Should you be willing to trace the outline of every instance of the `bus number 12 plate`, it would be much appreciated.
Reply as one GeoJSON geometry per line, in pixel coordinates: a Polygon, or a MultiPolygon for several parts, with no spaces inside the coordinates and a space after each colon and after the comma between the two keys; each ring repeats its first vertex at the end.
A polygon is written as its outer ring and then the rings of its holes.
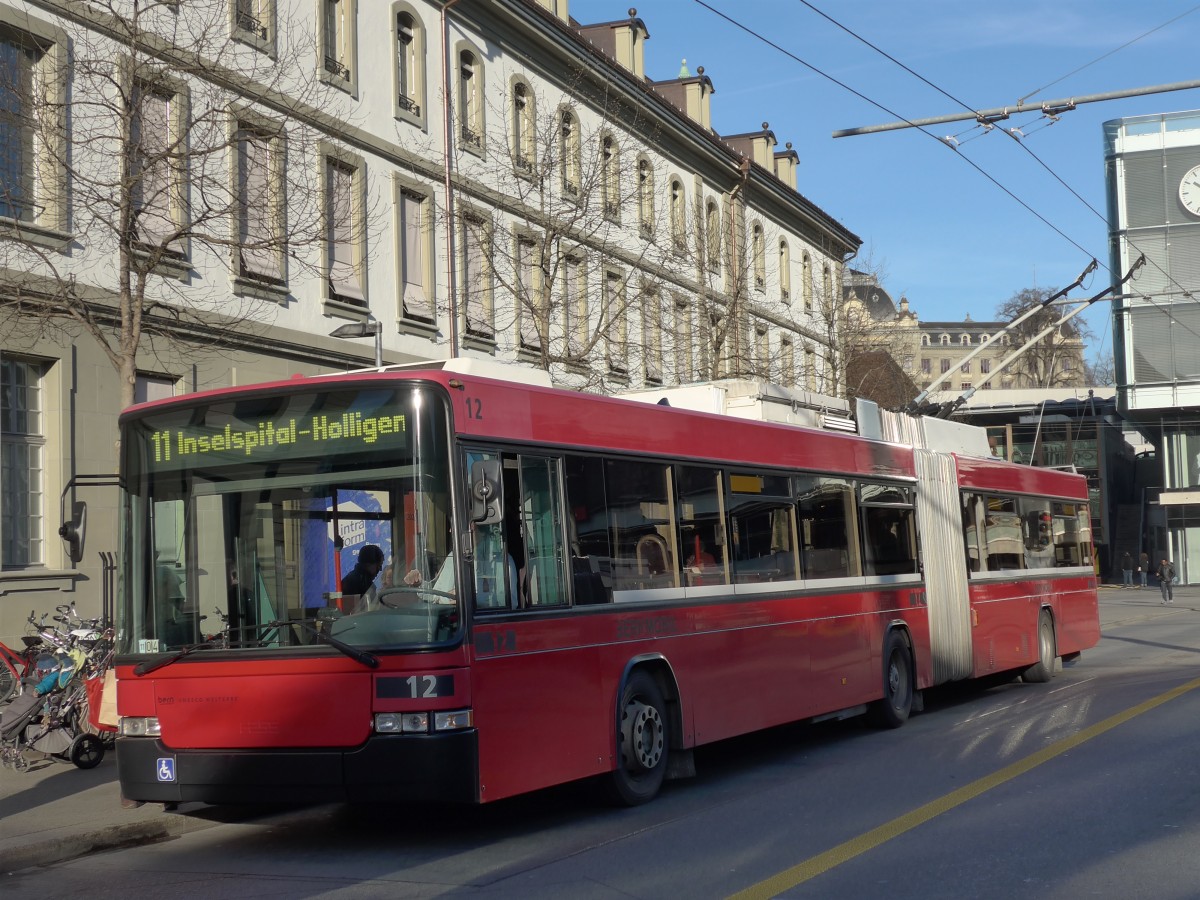
{"type": "Polygon", "coordinates": [[[426,699],[454,696],[454,676],[447,674],[439,675],[423,674],[406,676],[380,677],[376,683],[376,697],[383,698],[426,699]]]}

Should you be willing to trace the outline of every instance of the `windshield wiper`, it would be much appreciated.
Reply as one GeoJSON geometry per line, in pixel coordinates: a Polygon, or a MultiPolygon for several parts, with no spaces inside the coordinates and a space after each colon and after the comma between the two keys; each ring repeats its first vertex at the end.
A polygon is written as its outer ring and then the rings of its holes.
{"type": "Polygon", "coordinates": [[[326,631],[318,629],[306,622],[302,626],[314,635],[318,641],[325,643],[357,662],[370,668],[378,668],[380,662],[377,657],[366,651],[338,639],[326,631]]]}
{"type": "Polygon", "coordinates": [[[214,641],[206,641],[201,643],[186,647],[168,656],[152,661],[144,661],[137,664],[133,670],[135,676],[141,677],[156,670],[170,665],[198,650],[209,649],[216,645],[214,641]]]}

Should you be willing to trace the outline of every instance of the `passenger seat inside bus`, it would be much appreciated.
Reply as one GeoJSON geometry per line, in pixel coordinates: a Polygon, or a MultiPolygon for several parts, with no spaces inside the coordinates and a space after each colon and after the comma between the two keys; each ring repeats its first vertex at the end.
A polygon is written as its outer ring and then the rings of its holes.
{"type": "Polygon", "coordinates": [[[597,604],[611,601],[611,591],[606,587],[598,559],[583,553],[574,518],[568,517],[568,526],[570,530],[570,548],[574,602],[577,605],[597,604]]]}

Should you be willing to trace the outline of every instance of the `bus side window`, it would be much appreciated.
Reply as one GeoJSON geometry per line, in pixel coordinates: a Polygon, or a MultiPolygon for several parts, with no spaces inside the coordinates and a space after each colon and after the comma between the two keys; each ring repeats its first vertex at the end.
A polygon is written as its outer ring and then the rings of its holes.
{"type": "Polygon", "coordinates": [[[1024,558],[1021,520],[1018,514],[1015,498],[988,496],[986,500],[985,535],[988,571],[1019,570],[1023,568],[1024,558]]]}
{"type": "Polygon", "coordinates": [[[563,562],[566,555],[561,552],[564,535],[564,527],[559,485],[559,466],[557,458],[521,455],[519,459],[520,481],[520,511],[521,537],[524,543],[526,571],[522,580],[523,604],[533,607],[566,605],[569,601],[563,562]]]}
{"type": "Polygon", "coordinates": [[[656,562],[649,557],[648,544],[640,543],[647,537],[661,539],[663,548],[668,547],[673,539],[673,520],[669,493],[670,470],[665,464],[611,459],[604,462],[608,526],[610,530],[612,546],[612,590],[637,590],[678,586],[677,558],[669,552],[656,562]],[[661,566],[661,570],[651,568],[652,563],[661,566]]]}
{"type": "Polygon", "coordinates": [[[608,511],[605,495],[604,466],[600,459],[592,457],[567,456],[564,461],[564,474],[567,511],[566,518],[574,600],[575,604],[590,604],[612,602],[612,555],[608,511]]]}
{"type": "Polygon", "coordinates": [[[699,586],[729,583],[729,567],[730,559],[725,526],[725,498],[722,470],[696,466],[680,465],[675,468],[678,488],[679,556],[683,563],[686,586],[699,586]]]}
{"type": "Polygon", "coordinates": [[[850,482],[845,478],[814,476],[797,476],[795,490],[802,548],[802,570],[804,579],[821,579],[857,576],[861,574],[861,567],[854,493],[850,482]]]}

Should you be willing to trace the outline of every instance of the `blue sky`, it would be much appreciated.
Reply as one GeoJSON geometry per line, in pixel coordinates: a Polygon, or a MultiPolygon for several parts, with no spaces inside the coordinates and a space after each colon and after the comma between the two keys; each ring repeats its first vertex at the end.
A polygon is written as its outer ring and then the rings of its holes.
{"type": "MultiPolygon", "coordinates": [[[[646,46],[647,76],[657,80],[675,76],[684,57],[691,71],[701,64],[714,84],[713,127],[724,135],[756,130],[766,120],[781,145],[790,140],[800,156],[798,191],[864,239],[859,258],[882,268],[885,285],[895,299],[904,294],[922,320],[992,319],[997,306],[1025,287],[1061,287],[1073,281],[1094,255],[1102,267],[1071,297],[1095,294],[1109,282],[1102,122],[1127,116],[1200,108],[1200,89],[1080,105],[1052,124],[1034,113],[1011,119],[988,132],[968,121],[862,136],[833,139],[834,130],[963,112],[962,104],[978,109],[1079,96],[1199,79],[1200,8],[1195,0],[1008,0],[989,4],[959,0],[809,0],[816,8],[914,70],[946,94],[926,85],[798,0],[703,0],[719,11],[893,112],[884,112],[729,23],[693,0],[634,0],[651,36],[646,46]],[[1045,219],[1046,225],[959,156],[967,158],[1045,219]],[[1001,131],[1014,126],[1024,134],[1018,142],[1001,131]],[[955,135],[957,150],[935,139],[955,135]]],[[[570,0],[570,13],[582,23],[609,21],[627,16],[629,0],[570,0]]],[[[1089,355],[1112,351],[1107,304],[1098,303],[1086,317],[1097,335],[1089,355]]]]}

